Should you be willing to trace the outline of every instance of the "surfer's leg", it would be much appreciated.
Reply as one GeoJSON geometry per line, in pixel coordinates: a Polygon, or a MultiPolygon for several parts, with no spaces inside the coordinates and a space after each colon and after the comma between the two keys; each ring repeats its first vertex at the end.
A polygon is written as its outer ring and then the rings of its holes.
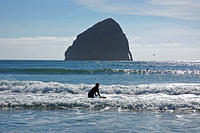
{"type": "Polygon", "coordinates": [[[95,98],[93,97],[95,96],[90,93],[88,93],[88,98],[95,98]]]}

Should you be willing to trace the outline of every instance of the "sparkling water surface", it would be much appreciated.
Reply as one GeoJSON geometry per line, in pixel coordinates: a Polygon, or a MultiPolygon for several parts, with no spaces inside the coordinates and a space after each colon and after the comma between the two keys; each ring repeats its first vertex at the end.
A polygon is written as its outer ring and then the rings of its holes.
{"type": "Polygon", "coordinates": [[[131,62],[109,61],[44,61],[0,60],[0,132],[199,132],[200,118],[200,62],[196,61],[188,62],[189,61],[169,62],[131,62]],[[96,82],[100,82],[100,92],[106,99],[97,98],[91,99],[87,98],[88,91],[93,87],[96,82]]]}
{"type": "Polygon", "coordinates": [[[120,132],[147,132],[145,133],[152,132],[200,132],[200,120],[199,122],[200,117],[200,113],[186,113],[152,112],[144,111],[146,112],[124,112],[102,111],[98,111],[72,110],[0,110],[0,115],[1,119],[0,121],[0,125],[1,132],[36,132],[73,132],[77,133],[82,132],[120,132]]]}

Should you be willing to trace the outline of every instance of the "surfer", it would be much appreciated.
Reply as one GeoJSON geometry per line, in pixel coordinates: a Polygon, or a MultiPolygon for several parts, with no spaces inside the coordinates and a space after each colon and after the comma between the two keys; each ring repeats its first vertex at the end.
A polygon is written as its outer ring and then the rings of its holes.
{"type": "Polygon", "coordinates": [[[98,94],[99,97],[101,97],[99,92],[99,83],[97,83],[95,84],[95,87],[92,88],[89,92],[88,94],[88,98],[94,98],[94,95],[97,96],[97,94],[98,94]],[[96,94],[96,93],[98,93],[96,94]]]}

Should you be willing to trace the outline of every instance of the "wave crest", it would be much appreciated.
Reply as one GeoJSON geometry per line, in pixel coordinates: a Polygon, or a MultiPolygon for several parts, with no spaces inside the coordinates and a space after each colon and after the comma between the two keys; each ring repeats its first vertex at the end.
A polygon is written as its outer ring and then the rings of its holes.
{"type": "Polygon", "coordinates": [[[25,74],[177,74],[175,75],[189,74],[200,75],[200,71],[198,70],[152,70],[146,69],[148,70],[132,69],[108,69],[110,68],[102,69],[74,69],[56,68],[20,68],[3,68],[5,69],[0,69],[0,73],[8,73],[25,74]]]}
{"type": "MultiPolygon", "coordinates": [[[[101,85],[100,88],[100,92],[104,94],[118,94],[135,95],[152,94],[156,94],[160,93],[170,95],[191,94],[200,95],[200,84],[184,83],[155,83],[153,84],[148,84],[132,85],[128,86],[122,85],[101,85]]],[[[32,81],[14,81],[0,80],[0,92],[9,93],[37,93],[41,94],[42,93],[59,93],[80,94],[84,94],[88,92],[95,85],[83,84],[65,84],[56,82],[52,82],[32,81]]]]}
{"type": "Polygon", "coordinates": [[[107,110],[111,109],[118,110],[138,110],[175,111],[200,111],[200,84],[171,83],[155,84],[131,85],[132,86],[116,85],[100,85],[100,93],[108,98],[104,99],[98,98],[91,99],[86,97],[88,92],[93,86],[88,84],[66,84],[55,82],[28,81],[14,81],[0,80],[0,108],[29,108],[52,109],[61,109],[76,108],[98,110],[107,110]]]}

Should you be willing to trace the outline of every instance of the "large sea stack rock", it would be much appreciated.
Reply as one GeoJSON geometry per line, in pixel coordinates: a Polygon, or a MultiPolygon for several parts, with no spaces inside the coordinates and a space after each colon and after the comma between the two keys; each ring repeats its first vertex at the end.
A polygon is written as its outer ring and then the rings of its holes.
{"type": "Polygon", "coordinates": [[[120,26],[117,22],[110,18],[107,19],[100,22],[99,22],[93,26],[77,36],[76,40],[74,40],[73,45],[68,48],[65,53],[65,60],[132,60],[132,56],[129,47],[128,41],[120,26]]]}

